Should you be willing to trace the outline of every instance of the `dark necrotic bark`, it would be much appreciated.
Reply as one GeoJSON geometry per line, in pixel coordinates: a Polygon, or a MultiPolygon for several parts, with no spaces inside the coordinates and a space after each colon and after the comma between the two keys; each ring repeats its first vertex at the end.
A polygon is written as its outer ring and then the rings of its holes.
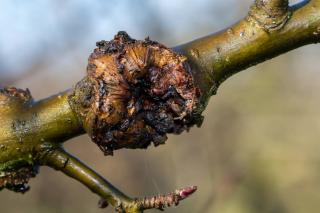
{"type": "Polygon", "coordinates": [[[38,172],[38,167],[36,166],[25,166],[18,169],[1,171],[0,174],[0,189],[1,191],[4,187],[12,191],[17,192],[24,193],[29,190],[30,187],[29,187],[28,183],[30,178],[35,177],[38,172]]]}
{"type": "Polygon", "coordinates": [[[87,76],[75,86],[74,90],[69,99],[71,105],[80,118],[86,130],[97,145],[107,154],[112,154],[114,149],[127,148],[147,148],[152,141],[156,146],[165,142],[167,133],[173,133],[178,134],[192,126],[201,122],[202,116],[194,112],[200,96],[199,90],[195,87],[190,68],[185,57],[174,52],[163,45],[147,39],[143,41],[133,40],[126,32],[119,32],[112,41],[97,41],[97,47],[89,58],[87,76]]]}

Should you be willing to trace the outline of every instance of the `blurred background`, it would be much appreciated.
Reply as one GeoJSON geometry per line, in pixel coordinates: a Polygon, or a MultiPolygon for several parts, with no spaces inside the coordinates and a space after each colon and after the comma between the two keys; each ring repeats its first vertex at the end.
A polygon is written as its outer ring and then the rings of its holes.
{"type": "MultiPolygon", "coordinates": [[[[215,213],[294,213],[317,212],[320,208],[320,140],[320,97],[319,46],[311,45],[299,49],[249,69],[230,78],[220,88],[217,95],[213,97],[204,113],[205,120],[201,128],[194,128],[190,132],[177,136],[170,136],[166,145],[146,150],[123,150],[115,152],[115,157],[105,157],[86,135],[73,139],[66,144],[67,149],[85,162],[125,192],[133,196],[142,196],[168,192],[174,189],[190,185],[198,185],[199,189],[197,193],[176,208],[170,208],[165,212],[174,213],[215,213]]],[[[14,0],[0,0],[0,85],[11,85],[22,88],[29,88],[35,99],[41,99],[69,88],[84,76],[88,56],[95,46],[95,42],[103,39],[108,41],[120,30],[126,30],[133,38],[142,39],[147,36],[171,47],[222,29],[245,16],[253,0],[157,0],[152,1],[126,0],[36,0],[32,1],[14,0]]],[[[92,213],[113,212],[112,208],[102,210],[97,207],[98,197],[82,185],[59,172],[46,168],[41,168],[40,174],[30,182],[31,190],[24,195],[16,194],[5,190],[0,193],[0,213],[92,213]]]]}

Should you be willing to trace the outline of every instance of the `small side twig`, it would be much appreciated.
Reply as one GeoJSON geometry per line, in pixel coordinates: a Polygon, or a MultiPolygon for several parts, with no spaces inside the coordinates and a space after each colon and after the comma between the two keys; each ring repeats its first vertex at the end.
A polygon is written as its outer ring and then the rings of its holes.
{"type": "Polygon", "coordinates": [[[144,210],[149,209],[156,209],[163,210],[165,207],[176,206],[178,205],[180,201],[185,199],[195,192],[197,189],[196,185],[191,187],[188,187],[176,190],[175,192],[169,193],[165,195],[162,195],[154,196],[150,198],[146,198],[139,200],[136,201],[140,207],[144,210]]]}
{"type": "Polygon", "coordinates": [[[131,199],[115,187],[105,179],[90,168],[75,157],[68,153],[64,150],[60,148],[52,150],[45,154],[41,160],[40,164],[45,165],[60,171],[82,183],[87,187],[93,192],[97,194],[107,200],[110,205],[117,206],[121,203],[130,203],[135,200],[131,199]]]}
{"type": "Polygon", "coordinates": [[[166,207],[174,206],[178,205],[180,201],[186,198],[192,194],[197,190],[196,186],[189,187],[177,190],[175,192],[164,195],[155,196],[150,198],[136,199],[132,199],[120,191],[106,180],[87,166],[61,148],[56,148],[58,149],[50,150],[44,154],[41,160],[41,164],[46,165],[60,171],[84,184],[86,186],[93,192],[97,194],[102,198],[99,203],[99,208],[106,208],[109,204],[116,208],[116,212],[127,213],[140,213],[147,209],[158,209],[162,210],[166,207]]]}

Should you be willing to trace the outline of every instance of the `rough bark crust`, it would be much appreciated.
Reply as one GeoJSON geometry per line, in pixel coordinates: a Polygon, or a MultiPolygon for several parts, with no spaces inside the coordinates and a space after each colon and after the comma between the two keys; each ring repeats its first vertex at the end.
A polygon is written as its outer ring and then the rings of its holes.
{"type": "Polygon", "coordinates": [[[29,188],[28,183],[30,178],[35,177],[38,172],[38,167],[36,166],[25,166],[18,169],[8,170],[0,172],[0,189],[1,191],[4,187],[12,191],[17,192],[24,193],[29,190],[29,188]]]}
{"type": "Polygon", "coordinates": [[[194,112],[200,96],[200,90],[195,87],[190,68],[185,57],[158,43],[150,40],[138,41],[131,38],[124,32],[119,32],[113,40],[97,42],[97,47],[89,58],[89,62],[87,70],[87,76],[77,84],[69,100],[71,105],[80,117],[86,131],[90,134],[92,139],[106,155],[112,154],[114,150],[122,148],[147,148],[151,142],[156,146],[165,142],[167,138],[166,133],[174,133],[178,134],[196,124],[201,124],[202,116],[194,112]]]}

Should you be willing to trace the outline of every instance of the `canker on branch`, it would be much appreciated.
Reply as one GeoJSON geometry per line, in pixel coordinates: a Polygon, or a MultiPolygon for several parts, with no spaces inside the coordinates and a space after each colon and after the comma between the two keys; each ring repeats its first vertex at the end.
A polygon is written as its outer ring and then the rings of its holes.
{"type": "Polygon", "coordinates": [[[110,41],[103,41],[97,42],[97,47],[89,58],[86,77],[76,84],[72,93],[69,98],[70,105],[79,117],[85,129],[94,141],[106,155],[113,154],[113,150],[124,148],[147,148],[151,142],[156,146],[165,142],[167,138],[166,133],[173,133],[178,134],[196,124],[201,124],[202,116],[195,112],[200,96],[200,90],[195,86],[190,67],[185,56],[176,53],[163,45],[148,39],[142,41],[132,39],[126,32],[120,32],[110,41]]]}

